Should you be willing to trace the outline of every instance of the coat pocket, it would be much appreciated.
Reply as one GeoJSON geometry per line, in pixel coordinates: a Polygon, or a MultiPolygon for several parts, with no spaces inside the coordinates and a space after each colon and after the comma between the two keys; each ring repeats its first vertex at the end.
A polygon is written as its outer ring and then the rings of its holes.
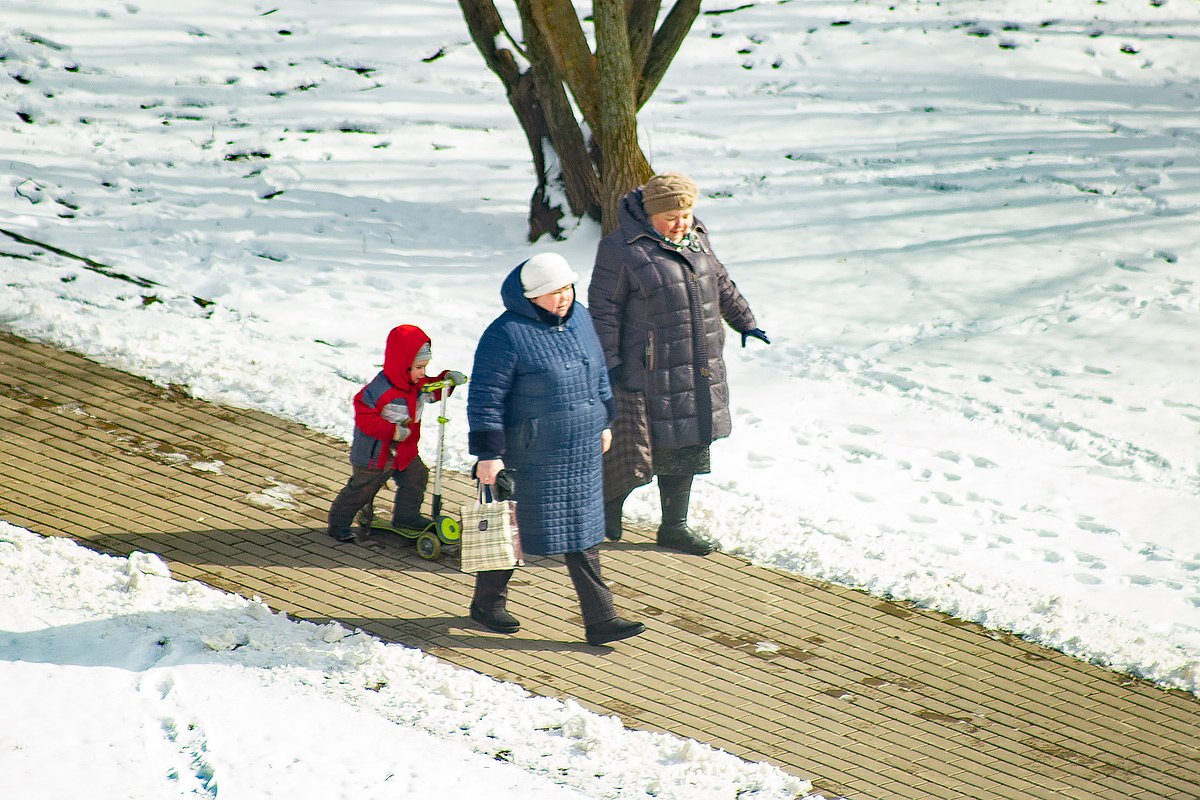
{"type": "Polygon", "coordinates": [[[537,418],[531,418],[522,425],[521,438],[522,443],[525,449],[532,449],[534,443],[537,439],[539,426],[537,418]]]}

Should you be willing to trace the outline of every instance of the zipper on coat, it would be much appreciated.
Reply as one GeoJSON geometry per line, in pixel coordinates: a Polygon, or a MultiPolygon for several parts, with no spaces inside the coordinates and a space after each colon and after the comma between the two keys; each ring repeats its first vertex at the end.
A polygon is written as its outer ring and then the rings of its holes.
{"type": "Polygon", "coordinates": [[[655,369],[655,343],[654,330],[648,332],[646,351],[645,355],[646,369],[649,371],[655,369]]]}
{"type": "Polygon", "coordinates": [[[685,285],[687,291],[693,344],[693,366],[696,376],[695,397],[698,431],[701,442],[706,445],[712,442],[712,404],[709,361],[707,347],[707,333],[702,312],[701,287],[693,264],[690,259],[685,259],[686,266],[684,271],[688,278],[685,285]]]}

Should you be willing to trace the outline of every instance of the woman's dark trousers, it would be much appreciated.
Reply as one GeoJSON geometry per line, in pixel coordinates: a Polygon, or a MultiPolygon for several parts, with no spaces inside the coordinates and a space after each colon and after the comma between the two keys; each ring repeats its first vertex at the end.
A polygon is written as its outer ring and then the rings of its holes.
{"type": "MultiPolygon", "coordinates": [[[[600,564],[599,545],[584,551],[565,553],[564,559],[579,600],[582,615],[585,625],[592,625],[610,620],[616,616],[611,591],[602,581],[600,564]]],[[[482,571],[476,574],[473,604],[488,615],[506,610],[509,580],[515,570],[482,571]]]]}

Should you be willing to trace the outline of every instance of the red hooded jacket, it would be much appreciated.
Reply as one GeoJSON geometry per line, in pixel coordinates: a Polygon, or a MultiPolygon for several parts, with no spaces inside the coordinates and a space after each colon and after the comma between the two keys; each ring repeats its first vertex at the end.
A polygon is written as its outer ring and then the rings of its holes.
{"type": "MultiPolygon", "coordinates": [[[[426,384],[443,379],[447,370],[436,376],[427,376],[415,384],[410,380],[409,371],[418,352],[430,339],[419,326],[401,325],[390,331],[386,342],[383,370],[354,396],[355,427],[350,456],[351,464],[358,467],[378,469],[392,468],[403,471],[417,455],[421,430],[417,415],[418,397],[426,384]],[[410,433],[403,441],[395,441],[397,424],[389,422],[381,416],[382,409],[392,403],[405,403],[410,421],[407,426],[410,433]]],[[[439,401],[442,394],[440,390],[430,393],[439,401]]]]}

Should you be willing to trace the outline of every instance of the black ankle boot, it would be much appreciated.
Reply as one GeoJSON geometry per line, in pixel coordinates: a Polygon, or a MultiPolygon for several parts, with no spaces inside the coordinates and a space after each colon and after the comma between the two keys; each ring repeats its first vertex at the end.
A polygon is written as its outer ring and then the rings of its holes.
{"type": "Polygon", "coordinates": [[[658,479],[662,516],[662,521],[657,532],[656,541],[659,546],[694,555],[707,555],[715,550],[715,544],[694,531],[686,523],[692,480],[692,476],[667,476],[659,475],[658,479]]]}
{"type": "Polygon", "coordinates": [[[641,634],[646,630],[643,623],[627,620],[619,617],[615,617],[605,622],[585,626],[586,641],[589,645],[596,646],[629,638],[641,634]]]}
{"type": "Polygon", "coordinates": [[[490,611],[486,611],[473,602],[470,607],[470,617],[475,621],[487,629],[497,633],[508,634],[516,633],[520,627],[519,621],[512,615],[504,609],[497,609],[490,611]]]}
{"type": "Polygon", "coordinates": [[[508,593],[508,583],[513,573],[512,569],[484,571],[476,573],[474,594],[469,612],[471,619],[491,631],[506,634],[516,633],[520,627],[519,621],[505,609],[508,593]]]}

